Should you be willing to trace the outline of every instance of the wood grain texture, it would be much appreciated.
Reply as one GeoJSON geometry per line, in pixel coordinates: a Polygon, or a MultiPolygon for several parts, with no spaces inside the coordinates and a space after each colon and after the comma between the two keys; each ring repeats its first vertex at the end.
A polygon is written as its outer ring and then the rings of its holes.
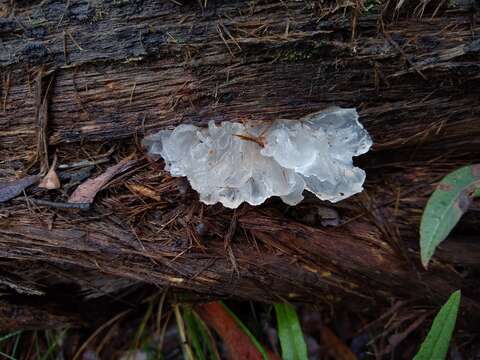
{"type": "MultiPolygon", "coordinates": [[[[335,205],[343,225],[335,228],[322,227],[316,213],[319,207],[330,206],[310,197],[293,209],[273,200],[255,209],[246,205],[234,213],[219,206],[204,207],[181,179],[170,178],[160,164],[145,160],[118,180],[113,180],[95,200],[95,208],[87,212],[57,209],[39,205],[32,210],[23,199],[12,200],[0,207],[0,256],[8,261],[13,274],[16,261],[37,261],[79,267],[110,276],[192,291],[208,298],[231,296],[272,302],[282,298],[305,302],[347,303],[351,306],[387,302],[392,298],[405,298],[419,304],[442,303],[451,291],[461,287],[465,305],[478,315],[478,281],[472,276],[460,276],[452,265],[474,266],[480,251],[470,243],[471,252],[447,251],[459,247],[448,240],[428,273],[420,269],[418,259],[418,226],[422,210],[435,183],[448,171],[480,159],[480,54],[478,10],[468,6],[440,10],[433,18],[434,4],[428,5],[422,18],[410,15],[417,2],[393,16],[387,5],[383,18],[379,9],[361,14],[352,30],[354,12],[335,3],[306,1],[209,1],[205,9],[192,0],[180,6],[171,1],[77,1],[69,3],[53,0],[38,2],[19,2],[0,22],[1,115],[0,120],[0,177],[10,177],[30,166],[29,173],[36,171],[39,98],[47,102],[49,157],[56,151],[61,165],[92,159],[95,177],[133,152],[142,157],[139,141],[145,134],[180,123],[205,124],[209,121],[270,121],[280,117],[295,118],[334,105],[359,108],[362,122],[374,138],[373,151],[357,160],[367,172],[366,193],[335,205]],[[133,191],[138,184],[156,192],[152,198],[133,191]],[[40,68],[44,69],[43,87],[33,85],[40,68]],[[99,158],[108,160],[108,165],[94,163],[99,158]]],[[[64,182],[64,192],[30,191],[31,198],[64,202],[78,184],[64,182]]],[[[478,212],[465,218],[455,236],[462,239],[479,232],[478,212]]]]}

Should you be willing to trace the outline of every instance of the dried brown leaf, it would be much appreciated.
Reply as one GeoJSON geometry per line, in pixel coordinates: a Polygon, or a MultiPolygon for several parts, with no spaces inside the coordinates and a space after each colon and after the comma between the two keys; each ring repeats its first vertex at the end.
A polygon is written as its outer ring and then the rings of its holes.
{"type": "Polygon", "coordinates": [[[356,356],[344,342],[327,326],[323,326],[321,330],[321,334],[320,335],[322,343],[326,346],[331,354],[335,359],[342,360],[356,360],[357,358],[356,356]]]}
{"type": "MultiPolygon", "coordinates": [[[[229,359],[236,360],[250,359],[253,360],[260,360],[264,359],[256,344],[252,340],[252,334],[248,335],[239,323],[237,319],[219,302],[212,302],[199,305],[196,308],[200,317],[205,321],[208,326],[214,329],[226,345],[229,352],[229,359]]],[[[269,350],[265,350],[270,360],[281,360],[278,356],[269,350]]]]}
{"type": "Polygon", "coordinates": [[[391,335],[388,340],[388,346],[382,351],[382,355],[385,355],[391,353],[405,338],[419,327],[425,320],[428,315],[428,313],[421,315],[418,319],[417,319],[411,324],[402,332],[391,335]]]}
{"type": "Polygon", "coordinates": [[[117,164],[108,168],[106,171],[97,177],[86,181],[77,187],[77,189],[73,192],[68,201],[70,203],[92,203],[96,195],[102,188],[106,184],[114,177],[119,174],[127,170],[137,163],[137,160],[131,160],[131,157],[129,157],[124,159],[117,164]]]}

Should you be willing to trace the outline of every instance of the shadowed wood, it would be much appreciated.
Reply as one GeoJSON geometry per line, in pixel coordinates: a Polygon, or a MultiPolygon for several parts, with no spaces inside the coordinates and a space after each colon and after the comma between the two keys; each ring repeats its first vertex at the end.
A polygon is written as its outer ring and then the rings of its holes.
{"type": "MultiPolygon", "coordinates": [[[[234,212],[218,206],[203,206],[182,179],[169,178],[161,163],[145,160],[106,186],[89,211],[54,208],[20,197],[0,205],[0,255],[13,275],[19,262],[28,260],[34,270],[36,261],[85,269],[103,276],[191,291],[205,298],[232,296],[271,302],[280,299],[310,303],[340,303],[358,307],[402,297],[420,305],[443,302],[453,290],[461,287],[465,305],[472,309],[472,318],[478,314],[478,282],[473,275],[461,276],[452,265],[474,266],[480,250],[470,243],[468,252],[448,252],[459,245],[447,240],[427,273],[420,268],[418,257],[418,228],[421,212],[435,184],[447,172],[480,159],[480,52],[478,11],[468,5],[441,10],[432,18],[433,2],[421,18],[412,16],[408,7],[392,17],[387,6],[383,19],[378,8],[357,18],[352,40],[353,9],[335,9],[336,3],[317,4],[310,1],[209,1],[205,10],[194,0],[180,6],[170,1],[76,1],[68,4],[52,0],[39,2],[18,2],[0,22],[1,111],[0,122],[0,178],[10,179],[24,171],[35,174],[44,158],[37,142],[44,126],[50,161],[56,150],[60,166],[91,159],[91,178],[135,152],[138,159],[144,157],[138,142],[145,134],[180,123],[205,124],[209,121],[270,121],[280,117],[296,118],[332,105],[357,108],[375,143],[371,152],[357,160],[367,173],[366,192],[333,206],[308,196],[298,207],[290,208],[274,199],[259,207],[243,206],[234,212]],[[336,208],[340,215],[340,227],[322,227],[317,210],[324,206],[336,208]],[[147,197],[139,185],[154,191],[155,197],[147,197]]],[[[65,203],[79,182],[63,180],[65,191],[27,190],[28,198],[65,203]]],[[[479,233],[478,211],[463,219],[455,236],[462,239],[479,233]]],[[[82,273],[70,281],[83,289],[82,273]]],[[[59,170],[64,177],[77,170],[59,170]]],[[[32,280],[41,282],[32,271],[32,280]]]]}

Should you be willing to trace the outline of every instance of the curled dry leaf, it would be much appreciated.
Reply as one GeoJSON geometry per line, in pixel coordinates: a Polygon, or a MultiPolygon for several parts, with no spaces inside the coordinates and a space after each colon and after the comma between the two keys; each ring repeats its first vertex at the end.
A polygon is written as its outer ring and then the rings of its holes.
{"type": "Polygon", "coordinates": [[[87,180],[83,183],[77,187],[77,189],[73,192],[68,201],[70,203],[92,203],[96,195],[102,188],[106,184],[115,176],[129,169],[133,166],[139,161],[133,160],[129,157],[124,159],[117,164],[108,168],[104,173],[95,178],[87,180]]]}
{"type": "Polygon", "coordinates": [[[53,189],[58,189],[62,186],[61,185],[59,178],[55,170],[57,162],[57,156],[55,155],[53,162],[48,172],[45,177],[41,180],[38,186],[38,187],[52,190],[53,189]]]}
{"type": "Polygon", "coordinates": [[[14,198],[20,194],[21,194],[23,190],[34,184],[39,181],[40,177],[39,175],[28,176],[23,178],[11,181],[0,182],[0,203],[7,201],[14,198]]]}
{"type": "Polygon", "coordinates": [[[143,185],[137,184],[127,184],[128,189],[129,189],[134,193],[140,196],[146,197],[152,199],[156,201],[161,201],[160,195],[154,190],[149,187],[143,185]]]}

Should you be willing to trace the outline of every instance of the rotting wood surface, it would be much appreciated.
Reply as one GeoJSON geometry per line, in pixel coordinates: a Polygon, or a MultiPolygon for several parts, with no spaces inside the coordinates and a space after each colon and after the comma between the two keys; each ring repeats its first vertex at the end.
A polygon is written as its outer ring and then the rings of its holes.
{"type": "Polygon", "coordinates": [[[480,47],[478,10],[468,4],[438,11],[433,2],[426,7],[422,18],[411,14],[417,2],[395,14],[387,8],[382,19],[377,8],[354,19],[352,9],[309,1],[208,1],[206,9],[193,0],[181,5],[171,1],[60,1],[13,2],[14,9],[6,5],[0,23],[1,114],[0,119],[0,178],[10,180],[21,173],[36,174],[47,166],[57,151],[62,191],[26,190],[28,198],[20,197],[0,205],[0,254],[5,275],[21,277],[46,288],[60,280],[101,296],[137,282],[193,291],[207,297],[233,296],[263,301],[346,302],[355,307],[402,297],[424,305],[443,302],[451,291],[462,287],[466,306],[479,315],[478,280],[468,271],[480,262],[480,249],[468,239],[479,230],[478,212],[466,215],[452,241],[447,241],[427,273],[419,267],[418,255],[418,228],[421,212],[435,183],[449,171],[480,159],[480,47]],[[273,200],[259,207],[243,206],[234,213],[219,206],[203,206],[182,179],[171,179],[159,163],[146,160],[108,184],[89,211],[47,204],[66,203],[69,195],[86,178],[96,176],[136,151],[139,160],[143,155],[138,143],[144,134],[180,123],[205,124],[209,121],[270,121],[279,117],[296,118],[332,105],[359,108],[362,122],[374,138],[374,149],[358,161],[368,174],[365,193],[333,206],[309,197],[294,209],[273,200]],[[325,206],[337,208],[342,226],[323,227],[317,212],[325,206]],[[84,280],[94,272],[99,279],[125,279],[110,288],[84,280]],[[66,169],[72,162],[92,165],[66,169]],[[453,267],[457,265],[467,268],[462,276],[453,267]],[[44,264],[56,267],[45,276],[44,264]],[[19,266],[27,260],[29,271],[19,266]]]}

